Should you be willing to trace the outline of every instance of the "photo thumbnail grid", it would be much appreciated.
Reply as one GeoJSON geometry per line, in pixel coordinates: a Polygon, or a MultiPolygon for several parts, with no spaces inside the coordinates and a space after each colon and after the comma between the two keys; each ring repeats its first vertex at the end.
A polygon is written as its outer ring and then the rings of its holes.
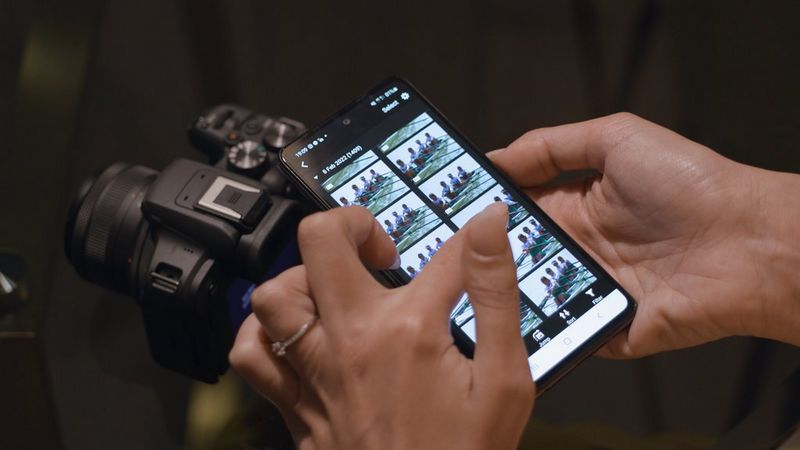
{"type": "MultiPolygon", "coordinates": [[[[475,317],[473,308],[466,294],[464,294],[456,304],[451,313],[450,318],[471,340],[476,341],[475,324],[475,317]]],[[[525,336],[529,334],[539,325],[543,322],[543,319],[537,315],[527,302],[520,297],[520,335],[525,336]]]]}
{"type": "Polygon", "coordinates": [[[375,148],[380,148],[383,153],[390,152],[402,143],[408,140],[433,121],[433,120],[428,113],[422,113],[407,124],[391,134],[375,148]]]}
{"type": "Polygon", "coordinates": [[[460,212],[453,216],[451,220],[458,228],[462,228],[468,222],[470,218],[479,213],[488,206],[493,203],[499,201],[506,203],[509,217],[507,229],[511,229],[522,221],[528,214],[522,204],[517,201],[499,184],[496,184],[471,203],[466,206],[460,212]]]}
{"type": "Polygon", "coordinates": [[[520,223],[508,233],[512,253],[517,270],[517,278],[521,279],[528,273],[544,264],[548,258],[563,248],[562,244],[556,240],[554,236],[543,227],[533,216],[528,216],[520,223]]]}
{"type": "MultiPolygon", "coordinates": [[[[401,256],[401,268],[411,279],[421,272],[436,252],[454,233],[445,216],[458,228],[463,227],[470,218],[497,200],[507,204],[509,211],[508,236],[517,269],[517,278],[520,282],[520,334],[525,336],[532,332],[537,326],[596,280],[537,220],[531,217],[515,196],[508,192],[436,123],[424,113],[383,142],[394,142],[394,150],[384,152],[389,164],[371,151],[354,160],[350,165],[324,182],[324,187],[341,206],[360,205],[368,208],[395,243],[401,256]],[[439,207],[432,210],[418,195],[425,195],[430,202],[439,207]],[[401,175],[389,168],[395,166],[401,175]]],[[[452,310],[451,319],[470,337],[475,338],[475,315],[465,294],[452,310]]]]}
{"type": "Polygon", "coordinates": [[[356,175],[330,194],[337,203],[342,206],[348,206],[357,205],[366,207],[374,216],[409,190],[407,186],[383,161],[379,161],[356,175]]]}
{"type": "Polygon", "coordinates": [[[426,181],[420,184],[419,188],[435,206],[449,216],[453,215],[463,208],[493,185],[496,181],[479,164],[471,155],[465,153],[453,161],[426,181]]]}
{"type": "Polygon", "coordinates": [[[453,140],[442,128],[439,124],[433,122],[387,155],[388,159],[405,175],[417,184],[429,178],[448,163],[464,153],[464,149],[453,140]]]}
{"type": "Polygon", "coordinates": [[[596,277],[567,250],[563,249],[519,282],[520,288],[531,300],[534,304],[549,317],[597,281],[596,277]]]}
{"type": "Polygon", "coordinates": [[[409,192],[404,196],[376,216],[377,220],[394,242],[400,254],[413,245],[422,237],[442,223],[440,218],[413,192],[409,192]]]}
{"type": "Polygon", "coordinates": [[[330,192],[341,186],[361,171],[369,166],[378,160],[378,155],[371,151],[367,151],[367,152],[353,161],[323,182],[321,184],[326,191],[330,192]]]}
{"type": "Polygon", "coordinates": [[[401,268],[413,279],[427,264],[435,254],[454,233],[446,224],[442,224],[429,234],[422,237],[405,251],[400,254],[401,258],[401,268]]]}

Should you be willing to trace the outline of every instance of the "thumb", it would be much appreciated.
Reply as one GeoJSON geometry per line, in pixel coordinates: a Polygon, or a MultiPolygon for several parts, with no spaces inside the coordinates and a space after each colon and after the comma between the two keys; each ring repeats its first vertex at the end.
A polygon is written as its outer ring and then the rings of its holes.
{"type": "Polygon", "coordinates": [[[477,372],[475,381],[493,385],[498,383],[508,386],[525,379],[530,383],[530,375],[525,350],[520,332],[520,307],[519,290],[516,278],[516,269],[506,231],[508,217],[507,206],[501,202],[495,202],[473,218],[466,227],[467,234],[462,252],[462,269],[465,287],[475,314],[476,326],[476,344],[474,358],[477,372]]]}

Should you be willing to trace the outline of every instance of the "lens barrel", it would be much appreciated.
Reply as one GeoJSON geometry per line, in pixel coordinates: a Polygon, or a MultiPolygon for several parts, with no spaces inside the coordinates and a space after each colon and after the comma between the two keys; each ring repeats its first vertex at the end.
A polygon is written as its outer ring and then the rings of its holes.
{"type": "Polygon", "coordinates": [[[124,163],[115,163],[83,183],[70,207],[65,230],[65,250],[68,258],[80,275],[89,281],[136,297],[136,275],[144,241],[149,225],[141,210],[141,204],[148,189],[159,173],[143,166],[135,166],[124,163]]]}

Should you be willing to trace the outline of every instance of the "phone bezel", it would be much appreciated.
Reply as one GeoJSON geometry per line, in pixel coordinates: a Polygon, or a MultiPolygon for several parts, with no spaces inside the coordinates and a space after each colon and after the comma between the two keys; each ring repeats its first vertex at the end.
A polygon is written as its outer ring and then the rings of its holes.
{"type": "MultiPolygon", "coordinates": [[[[570,251],[579,253],[581,262],[599,276],[604,276],[615,288],[620,290],[627,302],[625,309],[616,317],[608,322],[589,339],[560,361],[537,381],[537,396],[546,391],[589,356],[593,354],[615,335],[628,326],[633,319],[638,305],[633,297],[569,235],[498,168],[462,133],[423,95],[408,81],[399,77],[389,77],[367,91],[283,148],[280,154],[280,167],[299,189],[307,197],[322,209],[332,209],[339,206],[318,194],[312,186],[313,180],[307,180],[287,162],[285,154],[303,147],[318,133],[362,105],[365,100],[369,101],[376,93],[383,92],[391,85],[402,84],[420,100],[451,130],[465,143],[464,151],[469,153],[488,172],[496,178],[505,180],[509,188],[525,203],[525,207],[535,212],[538,220],[570,251]]],[[[455,326],[459,334],[453,333],[457,344],[466,355],[471,356],[475,345],[455,326]]],[[[391,284],[398,285],[406,284],[404,280],[391,271],[381,272],[391,284]]],[[[353,140],[358,137],[356,133],[352,133],[353,140]]],[[[343,131],[349,128],[340,127],[343,131]]]]}

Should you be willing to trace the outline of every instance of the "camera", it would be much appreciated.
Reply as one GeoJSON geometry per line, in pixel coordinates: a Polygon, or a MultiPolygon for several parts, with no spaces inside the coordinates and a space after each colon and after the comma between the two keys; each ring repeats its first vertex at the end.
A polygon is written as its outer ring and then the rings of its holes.
{"type": "Polygon", "coordinates": [[[298,223],[307,213],[278,166],[277,151],[305,130],[304,124],[287,118],[267,116],[236,105],[219,105],[200,114],[187,130],[190,144],[207,156],[208,164],[185,159],[176,159],[160,173],[150,168],[124,163],[115,163],[83,182],[70,206],[65,231],[65,249],[68,259],[82,277],[91,282],[133,297],[141,307],[151,355],[162,366],[198,380],[213,384],[228,368],[227,355],[239,326],[249,312],[249,296],[254,284],[297,263],[299,259],[295,236],[298,223]]]}

